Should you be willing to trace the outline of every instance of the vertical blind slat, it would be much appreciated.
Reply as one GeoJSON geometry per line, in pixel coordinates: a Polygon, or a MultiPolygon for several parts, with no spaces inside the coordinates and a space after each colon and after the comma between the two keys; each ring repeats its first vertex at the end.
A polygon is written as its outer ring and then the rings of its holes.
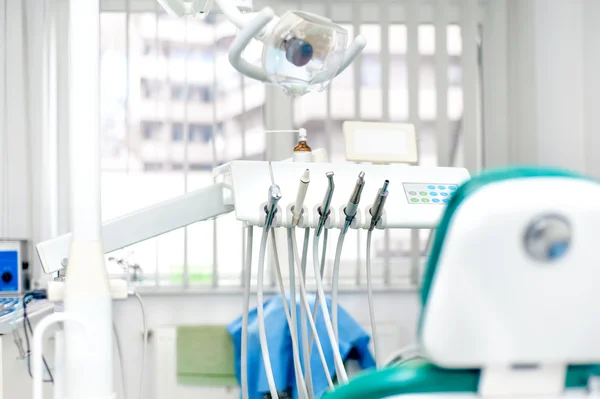
{"type": "MultiPolygon", "coordinates": [[[[189,111],[189,104],[190,94],[188,70],[189,64],[189,54],[191,50],[188,39],[189,29],[189,18],[187,15],[184,20],[184,47],[185,51],[184,62],[184,114],[184,130],[184,158],[183,162],[184,184],[184,193],[188,193],[189,177],[189,148],[190,134],[189,111]]],[[[189,275],[189,266],[188,227],[184,227],[184,247],[183,270],[183,279],[182,283],[185,288],[189,287],[190,280],[189,275]]]]}
{"type": "MultiPolygon", "coordinates": [[[[390,67],[391,61],[390,56],[389,35],[390,31],[389,20],[389,3],[385,0],[380,0],[379,16],[381,28],[381,55],[380,59],[381,65],[381,80],[382,106],[382,119],[385,123],[390,121],[390,67]]],[[[388,228],[384,232],[385,255],[384,260],[384,284],[389,285],[391,281],[391,269],[390,232],[388,228]]]]}
{"type": "MultiPolygon", "coordinates": [[[[157,82],[159,81],[158,68],[160,60],[159,33],[159,28],[160,12],[161,8],[157,1],[155,4],[155,18],[156,16],[155,25],[154,49],[155,51],[155,67],[157,71],[155,78],[157,82]]],[[[155,249],[155,286],[159,287],[160,283],[159,252],[159,238],[154,239],[155,249]]],[[[156,95],[154,99],[155,115],[159,115],[158,111],[159,109],[159,95],[156,95]]]]}
{"type": "Polygon", "coordinates": [[[125,105],[124,125],[127,149],[126,152],[126,164],[125,169],[128,174],[130,171],[131,136],[130,127],[130,94],[131,90],[130,81],[131,56],[130,33],[130,27],[131,7],[130,0],[126,0],[125,39],[126,64],[125,105]]]}
{"type": "Polygon", "coordinates": [[[436,127],[437,151],[438,166],[450,166],[450,132],[448,116],[448,72],[449,58],[447,48],[448,5],[448,0],[438,0],[435,10],[435,17],[436,51],[435,55],[436,71],[436,94],[437,98],[436,127]]]}
{"type": "MultiPolygon", "coordinates": [[[[219,97],[217,92],[218,88],[217,77],[218,79],[217,62],[218,53],[217,38],[217,34],[216,23],[213,27],[213,44],[212,48],[213,52],[213,80],[212,89],[213,93],[212,100],[212,141],[213,169],[218,165],[216,140],[217,138],[217,116],[218,118],[217,102],[219,97]]],[[[219,283],[219,279],[218,248],[218,222],[216,218],[213,222],[213,258],[212,281],[212,287],[218,287],[219,283]]]]}
{"type": "Polygon", "coordinates": [[[7,175],[8,171],[7,158],[7,129],[7,92],[6,88],[7,84],[8,51],[7,38],[7,0],[0,0],[0,94],[0,236],[8,236],[8,230],[7,220],[8,212],[8,198],[7,175]]]}
{"type": "MultiPolygon", "coordinates": [[[[354,120],[360,120],[361,116],[361,81],[362,57],[360,54],[353,64],[353,78],[354,100],[354,120]]],[[[360,34],[361,20],[361,3],[354,2],[352,5],[352,20],[354,35],[360,34]]],[[[356,284],[358,287],[361,283],[361,232],[357,230],[357,254],[355,275],[356,279],[356,284]]]]}
{"type": "MultiPolygon", "coordinates": [[[[419,31],[419,4],[418,0],[408,0],[406,5],[407,35],[407,60],[408,82],[409,106],[409,121],[414,125],[417,132],[420,132],[419,101],[419,77],[420,67],[419,44],[418,29],[419,31]]],[[[417,283],[416,279],[420,266],[420,241],[419,230],[411,230],[411,274],[412,282],[417,283]]]]}
{"type": "Polygon", "coordinates": [[[462,0],[461,6],[461,27],[463,43],[462,44],[462,55],[461,59],[463,82],[463,136],[465,163],[466,168],[472,173],[476,173],[481,168],[481,138],[478,126],[477,82],[478,78],[477,57],[477,49],[478,9],[477,0],[462,0]]]}

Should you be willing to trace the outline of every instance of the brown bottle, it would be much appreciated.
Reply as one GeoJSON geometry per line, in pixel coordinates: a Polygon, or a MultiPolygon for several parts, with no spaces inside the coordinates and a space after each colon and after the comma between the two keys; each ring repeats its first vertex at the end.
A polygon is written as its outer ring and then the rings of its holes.
{"type": "Polygon", "coordinates": [[[313,162],[313,157],[311,148],[307,144],[307,133],[305,129],[299,129],[299,141],[298,145],[294,149],[294,162],[313,162]]]}

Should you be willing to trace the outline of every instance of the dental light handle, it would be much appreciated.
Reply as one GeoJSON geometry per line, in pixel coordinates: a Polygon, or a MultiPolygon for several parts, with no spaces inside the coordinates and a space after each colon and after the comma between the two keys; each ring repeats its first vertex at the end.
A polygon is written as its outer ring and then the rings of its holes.
{"type": "Polygon", "coordinates": [[[292,224],[295,228],[297,226],[302,215],[302,211],[308,188],[310,181],[310,173],[308,169],[306,169],[300,180],[299,186],[295,204],[293,210],[293,215],[292,224]]]}
{"type": "Polygon", "coordinates": [[[61,322],[76,322],[82,329],[82,333],[84,333],[84,324],[79,319],[68,313],[62,312],[60,313],[54,313],[42,319],[34,329],[32,352],[32,358],[33,392],[33,399],[43,399],[43,340],[44,334],[48,328],[54,324],[61,322]]]}
{"type": "Polygon", "coordinates": [[[252,19],[239,31],[231,45],[228,57],[232,66],[242,74],[259,81],[269,83],[269,80],[264,71],[261,67],[250,63],[243,58],[242,54],[245,49],[250,43],[252,39],[256,36],[272,21],[275,16],[272,8],[266,7],[252,19]]]}

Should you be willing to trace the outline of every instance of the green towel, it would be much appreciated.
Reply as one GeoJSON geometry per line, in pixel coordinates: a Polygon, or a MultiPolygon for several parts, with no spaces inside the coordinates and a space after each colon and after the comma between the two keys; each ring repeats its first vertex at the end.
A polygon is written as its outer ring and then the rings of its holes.
{"type": "Polygon", "coordinates": [[[185,385],[192,385],[228,387],[238,385],[235,373],[234,350],[232,339],[225,326],[181,326],[177,327],[177,373],[178,383],[185,385]]]}

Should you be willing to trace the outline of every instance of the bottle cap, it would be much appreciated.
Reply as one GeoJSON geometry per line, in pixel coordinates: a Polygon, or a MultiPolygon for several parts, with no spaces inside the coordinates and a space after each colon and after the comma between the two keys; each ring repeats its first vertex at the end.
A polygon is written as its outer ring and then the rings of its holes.
{"type": "Polygon", "coordinates": [[[300,129],[299,130],[299,141],[307,141],[307,133],[306,129],[302,128],[300,129]]]}

